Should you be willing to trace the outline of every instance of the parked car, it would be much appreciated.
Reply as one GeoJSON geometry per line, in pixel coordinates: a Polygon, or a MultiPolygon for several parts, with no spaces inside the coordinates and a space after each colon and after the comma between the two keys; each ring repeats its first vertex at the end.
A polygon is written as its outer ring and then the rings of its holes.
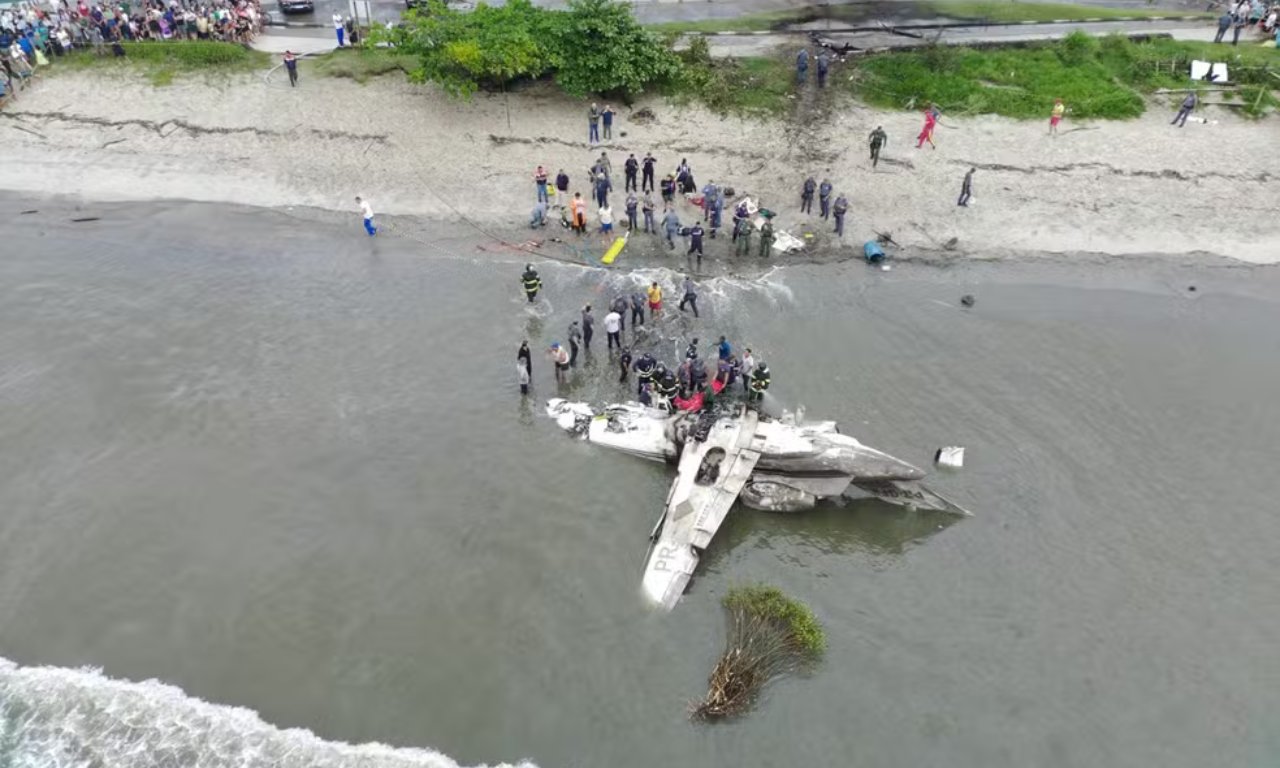
{"type": "Polygon", "coordinates": [[[314,12],[314,0],[278,0],[279,10],[284,14],[310,13],[314,12]]]}

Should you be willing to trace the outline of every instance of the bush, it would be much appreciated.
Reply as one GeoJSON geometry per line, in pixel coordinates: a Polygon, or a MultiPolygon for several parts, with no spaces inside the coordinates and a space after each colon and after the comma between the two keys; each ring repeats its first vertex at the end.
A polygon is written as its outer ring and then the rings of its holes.
{"type": "Polygon", "coordinates": [[[528,0],[512,0],[499,8],[480,3],[470,14],[449,9],[439,0],[432,0],[426,11],[409,11],[405,16],[405,23],[393,29],[375,31],[374,41],[387,41],[401,51],[416,56],[420,63],[410,74],[415,80],[438,82],[449,92],[465,98],[480,88],[497,89],[515,81],[553,76],[564,91],[575,96],[613,92],[626,96],[637,95],[650,85],[676,76],[678,66],[662,40],[636,23],[628,6],[613,0],[572,0],[567,11],[551,11],[536,7],[528,0]]]}
{"type": "Polygon", "coordinates": [[[747,710],[772,679],[818,659],[825,649],[825,639],[821,626],[807,606],[784,595],[776,588],[764,586],[731,589],[722,602],[728,619],[726,646],[709,679],[709,689],[703,700],[692,707],[692,716],[697,719],[718,719],[740,714],[747,710]]]}
{"type": "Polygon", "coordinates": [[[1094,38],[1079,30],[1075,30],[1057,43],[1057,53],[1064,65],[1071,67],[1081,66],[1094,60],[1098,49],[1098,43],[1094,38]]]}

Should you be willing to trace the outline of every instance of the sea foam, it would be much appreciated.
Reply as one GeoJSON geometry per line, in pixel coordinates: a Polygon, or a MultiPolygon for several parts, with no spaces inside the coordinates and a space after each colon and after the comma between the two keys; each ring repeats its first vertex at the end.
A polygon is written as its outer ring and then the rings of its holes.
{"type": "MultiPolygon", "coordinates": [[[[323,740],[306,729],[279,729],[263,721],[256,712],[243,708],[211,704],[191,696],[177,687],[152,680],[138,683],[107,678],[99,670],[50,667],[23,667],[0,657],[0,766],[7,768],[94,768],[353,768],[458,768],[459,764],[447,756],[429,749],[397,748],[375,743],[357,745],[323,740]]],[[[537,768],[529,762],[504,768],[537,768]]]]}

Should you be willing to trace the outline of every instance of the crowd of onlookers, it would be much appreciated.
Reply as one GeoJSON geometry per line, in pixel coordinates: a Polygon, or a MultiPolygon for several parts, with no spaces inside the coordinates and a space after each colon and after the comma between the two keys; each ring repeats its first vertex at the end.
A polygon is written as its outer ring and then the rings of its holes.
{"type": "Polygon", "coordinates": [[[1232,44],[1238,44],[1241,32],[1247,29],[1252,29],[1266,37],[1274,37],[1280,46],[1280,24],[1277,19],[1280,15],[1280,3],[1268,4],[1262,0],[1227,0],[1223,5],[1223,12],[1218,21],[1218,29],[1214,42],[1224,42],[1228,31],[1232,32],[1232,44]]]}
{"type": "Polygon", "coordinates": [[[116,2],[98,2],[58,0],[50,3],[25,2],[0,9],[0,59],[3,63],[3,83],[0,87],[0,98],[13,95],[15,87],[21,88],[37,69],[52,58],[64,56],[80,48],[124,55],[120,42],[160,40],[209,40],[248,43],[259,33],[265,19],[259,0],[120,0],[116,2]]]}

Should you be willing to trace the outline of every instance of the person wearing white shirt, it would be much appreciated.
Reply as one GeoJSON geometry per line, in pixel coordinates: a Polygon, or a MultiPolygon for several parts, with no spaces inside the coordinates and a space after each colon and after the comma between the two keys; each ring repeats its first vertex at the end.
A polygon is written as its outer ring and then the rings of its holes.
{"type": "Polygon", "coordinates": [[[615,344],[620,350],[623,345],[621,344],[620,335],[622,324],[622,317],[617,311],[610,311],[605,317],[603,322],[607,335],[607,339],[608,349],[612,350],[615,344]]]}
{"type": "Polygon", "coordinates": [[[344,45],[344,31],[343,17],[336,12],[332,17],[333,24],[339,48],[344,45]]]}
{"type": "Polygon", "coordinates": [[[598,212],[601,228],[601,233],[607,236],[612,233],[613,225],[613,218],[611,208],[606,205],[601,207],[598,212]]]}
{"type": "Polygon", "coordinates": [[[373,212],[370,203],[358,196],[354,199],[361,209],[364,227],[369,237],[376,236],[377,230],[373,222],[373,212]]]}
{"type": "Polygon", "coordinates": [[[751,378],[756,366],[756,362],[751,349],[747,348],[741,362],[741,372],[744,392],[749,392],[751,378]]]}

